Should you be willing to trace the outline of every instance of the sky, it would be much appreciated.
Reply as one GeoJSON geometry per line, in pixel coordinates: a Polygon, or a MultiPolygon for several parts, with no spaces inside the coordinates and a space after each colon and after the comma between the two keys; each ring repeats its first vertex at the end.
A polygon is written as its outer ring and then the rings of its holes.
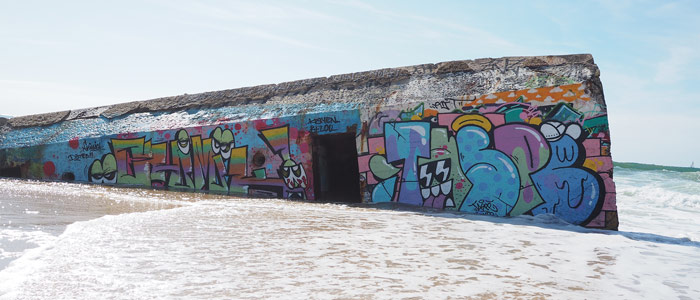
{"type": "Polygon", "coordinates": [[[600,69],[611,129],[613,160],[621,162],[637,162],[679,166],[700,165],[700,101],[694,92],[700,80],[700,1],[284,1],[181,1],[177,0],[113,1],[22,1],[0,0],[0,115],[17,116],[90,107],[183,94],[235,88],[377,69],[447,61],[492,57],[591,53],[600,69]]]}

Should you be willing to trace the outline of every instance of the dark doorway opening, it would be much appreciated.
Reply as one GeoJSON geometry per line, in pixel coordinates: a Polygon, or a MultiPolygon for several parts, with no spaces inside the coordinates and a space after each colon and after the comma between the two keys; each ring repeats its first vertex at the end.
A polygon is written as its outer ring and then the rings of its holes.
{"type": "Polygon", "coordinates": [[[11,168],[6,168],[0,169],[0,177],[20,178],[22,177],[21,174],[21,168],[19,167],[9,167],[11,168]]]}
{"type": "Polygon", "coordinates": [[[314,136],[312,141],[313,145],[314,181],[314,192],[316,199],[321,201],[357,203],[361,202],[358,162],[355,138],[355,133],[334,134],[314,136]]]}

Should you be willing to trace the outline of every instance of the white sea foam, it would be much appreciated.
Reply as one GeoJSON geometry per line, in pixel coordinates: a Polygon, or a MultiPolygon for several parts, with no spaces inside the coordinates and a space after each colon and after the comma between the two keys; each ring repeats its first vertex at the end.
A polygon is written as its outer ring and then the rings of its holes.
{"type": "Polygon", "coordinates": [[[0,298],[5,299],[9,299],[17,296],[16,292],[16,288],[26,280],[34,271],[38,269],[42,261],[40,259],[45,252],[44,251],[51,248],[57,239],[57,237],[45,232],[37,230],[31,231],[22,230],[2,229],[0,231],[3,236],[10,235],[14,237],[0,239],[0,244],[4,251],[2,267],[0,275],[0,298]]]}
{"type": "Polygon", "coordinates": [[[9,263],[25,254],[30,249],[51,243],[56,238],[54,235],[38,230],[26,230],[3,228],[0,232],[0,270],[4,269],[9,263]]]}
{"type": "Polygon", "coordinates": [[[615,178],[617,186],[617,200],[621,231],[629,231],[651,233],[672,237],[689,239],[700,243],[700,224],[697,220],[700,216],[700,173],[694,172],[683,173],[660,170],[650,171],[641,171],[617,168],[615,178]]]}
{"type": "MultiPolygon", "coordinates": [[[[551,215],[498,218],[422,210],[390,210],[329,204],[317,204],[264,199],[233,199],[190,194],[183,196],[207,199],[164,207],[159,206],[82,220],[67,226],[62,234],[39,241],[40,246],[26,251],[0,274],[0,298],[14,299],[171,298],[235,298],[239,299],[260,298],[436,298],[459,297],[496,298],[627,299],[700,298],[700,242],[692,232],[698,232],[697,211],[686,207],[693,203],[692,184],[684,189],[664,189],[655,178],[624,171],[616,173],[621,232],[585,229],[565,223],[551,215]]],[[[144,191],[140,201],[158,203],[163,195],[144,191]]],[[[23,217],[38,218],[45,209],[37,209],[40,213],[23,217]]],[[[103,197],[115,197],[114,193],[106,192],[103,197]]],[[[177,198],[174,193],[164,198],[177,198]]]]}

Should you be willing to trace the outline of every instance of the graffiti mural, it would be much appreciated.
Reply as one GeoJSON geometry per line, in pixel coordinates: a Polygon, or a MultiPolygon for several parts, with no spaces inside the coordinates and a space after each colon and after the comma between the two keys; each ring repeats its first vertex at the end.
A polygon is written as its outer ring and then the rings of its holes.
{"type": "Polygon", "coordinates": [[[615,191],[610,176],[612,170],[606,122],[596,121],[605,118],[604,110],[591,104],[584,83],[514,91],[455,99],[438,100],[396,109],[385,109],[368,118],[366,142],[369,151],[360,154],[358,161],[372,202],[394,202],[487,215],[502,216],[553,214],[569,222],[594,227],[604,227],[613,217],[607,198],[615,191]]]}
{"type": "Polygon", "coordinates": [[[92,138],[74,138],[64,142],[3,152],[8,161],[20,161],[26,177],[56,180],[72,180],[86,182],[259,197],[315,200],[314,181],[314,167],[313,138],[320,135],[355,133],[360,182],[346,182],[361,187],[364,202],[390,202],[493,216],[506,216],[552,214],[572,223],[597,228],[616,228],[617,224],[609,133],[605,108],[591,100],[585,83],[579,83],[502,92],[477,96],[471,95],[419,102],[406,100],[394,104],[296,115],[267,119],[248,119],[236,122],[223,118],[209,125],[144,132],[114,134],[92,138]]]}
{"type": "Polygon", "coordinates": [[[316,135],[340,133],[359,127],[359,112],[355,110],[312,114],[305,116],[297,116],[182,128],[139,133],[128,133],[92,138],[73,138],[66,142],[4,151],[2,155],[15,155],[25,161],[25,176],[32,178],[78,181],[105,184],[169,189],[181,191],[193,191],[256,197],[269,197],[314,200],[313,182],[311,138],[316,135]]]}
{"type": "Polygon", "coordinates": [[[166,141],[155,143],[145,137],[128,138],[118,137],[109,139],[108,146],[111,152],[94,161],[89,171],[89,181],[93,182],[155,187],[229,194],[249,193],[253,195],[297,199],[306,199],[310,179],[306,174],[304,164],[296,161],[291,157],[306,158],[308,153],[300,153],[298,146],[296,156],[289,144],[290,136],[289,124],[278,126],[284,122],[278,119],[247,124],[236,124],[229,126],[200,127],[176,130],[171,136],[168,132],[157,133],[157,137],[165,137],[166,141]],[[246,135],[240,132],[252,131],[259,132],[247,145],[237,145],[234,132],[231,128],[235,128],[237,134],[246,135]],[[259,155],[249,165],[261,167],[248,172],[249,160],[248,153],[250,147],[259,155]],[[263,166],[264,161],[271,161],[267,166],[263,166]]]}

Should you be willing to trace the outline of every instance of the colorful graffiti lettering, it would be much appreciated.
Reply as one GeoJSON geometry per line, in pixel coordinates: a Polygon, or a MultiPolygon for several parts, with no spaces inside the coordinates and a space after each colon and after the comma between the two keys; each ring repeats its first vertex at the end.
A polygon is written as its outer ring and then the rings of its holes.
{"type": "Polygon", "coordinates": [[[491,140],[489,133],[493,127],[487,118],[480,115],[463,115],[454,120],[452,127],[456,134],[459,156],[459,164],[468,179],[474,186],[468,194],[464,204],[460,207],[460,211],[472,212],[476,213],[501,216],[507,215],[514,206],[517,201],[519,177],[516,167],[509,157],[497,149],[490,149],[491,140]]]}
{"type": "MultiPolygon", "coordinates": [[[[86,171],[87,181],[95,183],[166,188],[178,190],[201,191],[228,194],[246,194],[258,197],[275,197],[295,199],[306,199],[313,195],[311,180],[305,169],[310,157],[309,148],[290,144],[290,135],[298,142],[307,142],[308,133],[299,131],[276,119],[230,126],[236,133],[227,126],[194,127],[154,133],[121,135],[108,139],[105,146],[98,139],[82,141],[84,147],[74,146],[80,142],[74,139],[69,142],[70,150],[83,152],[67,155],[68,161],[74,162],[93,157],[94,153],[107,152],[98,159],[94,159],[86,171]],[[249,148],[255,153],[249,161],[249,148]],[[246,145],[238,145],[238,141],[249,141],[246,145]],[[250,131],[259,133],[251,137],[250,131]]],[[[335,124],[342,123],[336,116],[321,118],[319,122],[330,121],[335,124]]]]}
{"type": "Polygon", "coordinates": [[[600,140],[599,133],[608,131],[597,121],[605,117],[600,108],[588,104],[590,99],[583,84],[505,92],[479,96],[453,99],[460,110],[451,109],[445,100],[429,102],[403,110],[383,110],[369,119],[369,133],[366,140],[368,152],[360,155],[359,164],[374,203],[388,201],[488,215],[509,216],[550,213],[574,224],[603,226],[610,211],[602,210],[606,200],[607,190],[610,168],[594,168],[594,162],[610,161],[608,157],[603,156],[609,140],[600,140]],[[438,110],[423,110],[424,105],[438,110]],[[588,111],[581,114],[577,107],[588,111]]]}
{"type": "MultiPolygon", "coordinates": [[[[102,160],[96,160],[91,168],[90,178],[93,182],[162,187],[185,190],[206,191],[220,193],[228,193],[232,190],[245,193],[244,182],[235,181],[246,181],[247,146],[236,147],[233,132],[227,128],[215,127],[209,131],[208,138],[204,138],[200,135],[192,135],[185,129],[178,129],[173,140],[155,144],[143,137],[128,139],[112,138],[109,143],[112,153],[105,155],[102,160]],[[107,174],[112,174],[111,180],[107,174]]],[[[277,143],[277,138],[287,142],[286,132],[279,132],[281,129],[271,129],[263,133],[278,131],[278,136],[274,135],[268,139],[269,135],[261,134],[267,142],[277,143]]],[[[277,154],[280,149],[272,148],[277,154]]],[[[298,168],[300,164],[293,164],[298,168]]],[[[279,167],[284,170],[285,165],[279,167]]]]}

